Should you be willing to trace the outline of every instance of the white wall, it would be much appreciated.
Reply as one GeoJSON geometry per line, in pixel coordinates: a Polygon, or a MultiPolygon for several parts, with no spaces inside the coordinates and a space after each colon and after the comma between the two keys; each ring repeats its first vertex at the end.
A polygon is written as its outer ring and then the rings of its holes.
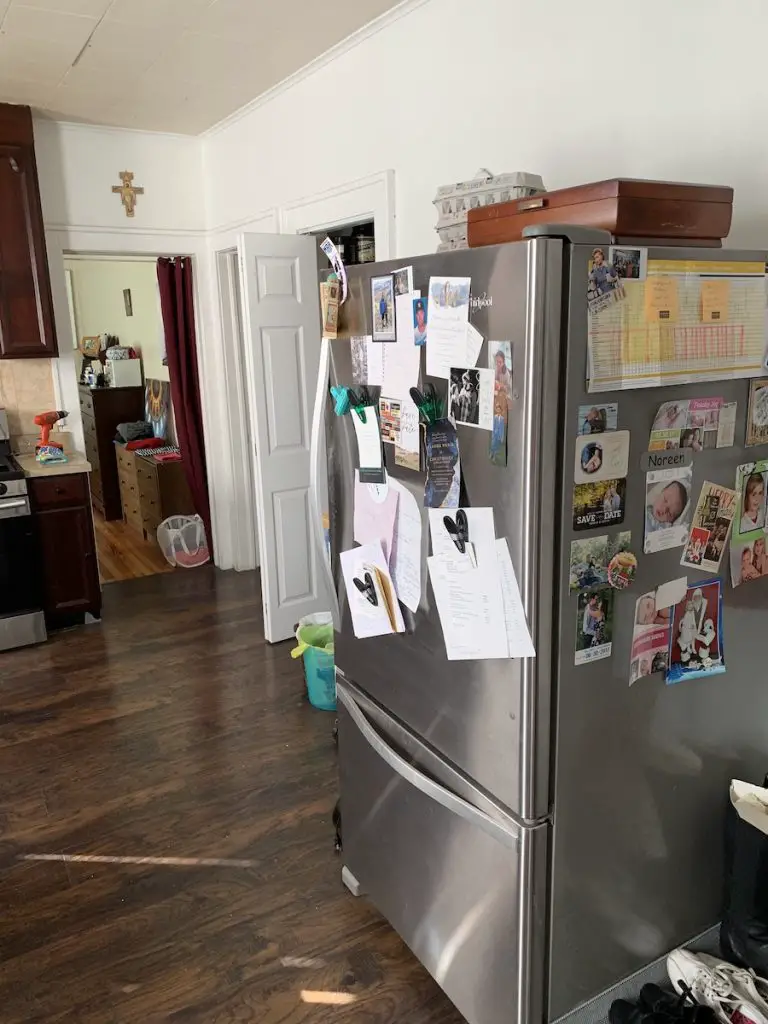
{"type": "Polygon", "coordinates": [[[482,165],[498,172],[521,169],[540,173],[549,189],[617,176],[733,184],[737,194],[730,244],[765,247],[768,242],[768,137],[763,129],[765,104],[762,77],[768,10],[763,0],[745,0],[736,6],[723,0],[645,0],[641,4],[586,5],[567,0],[531,2],[490,0],[416,0],[354,46],[205,137],[205,174],[209,227],[217,228],[252,217],[256,213],[388,168],[395,169],[398,256],[435,250],[433,198],[438,185],[468,178],[482,165]]]}
{"type": "Polygon", "coordinates": [[[154,231],[192,235],[205,229],[205,216],[203,198],[201,142],[193,137],[54,122],[36,119],[34,123],[35,146],[44,218],[47,228],[94,228],[98,230],[115,229],[136,232],[154,231]],[[145,193],[137,198],[134,218],[128,218],[118,195],[112,194],[111,187],[120,184],[119,171],[134,171],[134,185],[144,187],[145,193]]]}
{"type": "Polygon", "coordinates": [[[159,305],[156,265],[155,261],[100,259],[85,259],[69,257],[64,260],[65,267],[71,271],[75,317],[79,337],[108,333],[116,335],[123,346],[132,347],[140,353],[144,377],[169,381],[168,367],[162,365],[162,319],[159,305]],[[131,290],[132,316],[127,315],[123,293],[125,288],[131,290]]]}
{"type": "Polygon", "coordinates": [[[210,276],[202,179],[202,142],[198,138],[52,122],[38,119],[34,123],[36,151],[60,358],[52,361],[56,406],[74,411],[67,421],[76,446],[83,447],[82,426],[79,416],[78,371],[71,335],[63,260],[68,252],[119,254],[190,255],[195,258],[198,347],[216,564],[225,569],[233,565],[231,534],[231,472],[228,468],[229,440],[226,399],[218,368],[223,363],[217,337],[211,334],[210,276]],[[122,169],[135,172],[135,183],[146,190],[137,200],[135,218],[127,218],[119,197],[110,192],[122,169]]]}

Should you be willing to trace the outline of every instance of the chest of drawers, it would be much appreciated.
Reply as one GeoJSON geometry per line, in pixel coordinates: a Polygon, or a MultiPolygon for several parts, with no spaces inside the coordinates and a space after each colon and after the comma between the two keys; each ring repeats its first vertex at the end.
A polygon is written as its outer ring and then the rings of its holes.
{"type": "Polygon", "coordinates": [[[83,427],[86,457],[93,467],[90,479],[92,504],[109,520],[119,519],[123,516],[117,464],[113,443],[117,426],[120,422],[130,422],[144,419],[144,391],[143,387],[101,388],[92,389],[82,385],[79,390],[80,409],[83,427]]]}
{"type": "Polygon", "coordinates": [[[115,444],[122,512],[125,522],[148,540],[156,541],[157,526],[166,518],[172,515],[191,515],[195,512],[181,462],[160,462],[152,456],[143,456],[126,449],[124,445],[115,444]]]}

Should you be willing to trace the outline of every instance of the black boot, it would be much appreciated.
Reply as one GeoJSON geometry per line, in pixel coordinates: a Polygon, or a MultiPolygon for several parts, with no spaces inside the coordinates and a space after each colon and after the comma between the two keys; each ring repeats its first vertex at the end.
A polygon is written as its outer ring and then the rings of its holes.
{"type": "Polygon", "coordinates": [[[720,932],[721,951],[724,958],[740,966],[751,968],[762,977],[768,976],[768,836],[741,818],[729,799],[726,815],[724,879],[725,883],[724,908],[720,932]]]}
{"type": "Polygon", "coordinates": [[[612,1002],[609,1011],[609,1024],[673,1024],[668,1015],[650,1013],[645,1009],[628,1000],[619,999],[612,1002]]]}
{"type": "Polygon", "coordinates": [[[708,1006],[698,1004],[692,994],[690,989],[684,984],[682,994],[668,991],[653,983],[648,983],[642,987],[638,1001],[640,1008],[649,1013],[660,1015],[665,1014],[674,1021],[684,1024],[717,1024],[717,1017],[714,1010],[708,1006]]]}

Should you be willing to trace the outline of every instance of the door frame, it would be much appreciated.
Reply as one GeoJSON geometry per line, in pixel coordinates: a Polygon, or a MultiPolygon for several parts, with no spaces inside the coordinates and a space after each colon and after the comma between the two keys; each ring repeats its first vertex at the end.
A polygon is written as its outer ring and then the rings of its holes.
{"type": "MultiPolygon", "coordinates": [[[[270,208],[248,220],[233,224],[209,236],[207,258],[210,271],[210,308],[215,311],[210,328],[224,365],[224,405],[232,434],[245,439],[242,447],[249,459],[254,447],[248,405],[249,397],[244,368],[244,353],[236,351],[239,342],[227,328],[222,311],[229,300],[227,276],[220,273],[219,258],[236,249],[240,233],[264,233],[303,234],[325,230],[345,224],[373,221],[377,261],[395,258],[395,214],[394,171],[386,170],[278,208],[270,208]]],[[[239,570],[255,569],[260,563],[253,480],[240,471],[242,452],[233,463],[232,513],[227,524],[233,567],[239,570]]],[[[234,443],[224,457],[235,460],[234,443]]]]}
{"type": "Polygon", "coordinates": [[[203,339],[208,336],[204,305],[200,300],[206,269],[207,255],[204,237],[196,232],[178,231],[173,233],[108,231],[83,228],[47,228],[45,232],[56,330],[59,343],[59,358],[51,361],[56,406],[69,410],[67,425],[78,451],[85,448],[79,401],[78,378],[67,294],[64,258],[73,255],[86,255],[96,258],[157,258],[161,256],[186,256],[192,259],[193,267],[196,337],[209,497],[212,525],[215,564],[222,569],[232,567],[231,542],[227,525],[227,504],[220,499],[228,497],[228,489],[220,471],[222,455],[230,450],[227,430],[212,429],[226,416],[226,398],[214,371],[216,353],[206,349],[203,339]]]}

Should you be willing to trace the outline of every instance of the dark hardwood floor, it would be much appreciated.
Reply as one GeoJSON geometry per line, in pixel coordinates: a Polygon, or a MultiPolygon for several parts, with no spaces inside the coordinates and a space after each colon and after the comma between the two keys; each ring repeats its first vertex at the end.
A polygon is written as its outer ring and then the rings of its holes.
{"type": "Polygon", "coordinates": [[[289,658],[290,643],[269,647],[263,639],[257,574],[222,573],[209,567],[112,584],[104,590],[104,622],[55,635],[45,646],[0,654],[0,1020],[5,1024],[155,1024],[215,1024],[219,1022],[379,1024],[460,1024],[462,1019],[392,930],[365,901],[352,898],[342,886],[330,819],[337,788],[332,714],[314,710],[304,699],[301,666],[289,658]],[[160,865],[23,860],[51,854],[170,859],[160,865]],[[192,858],[236,861],[222,866],[187,862],[192,858]]]}

